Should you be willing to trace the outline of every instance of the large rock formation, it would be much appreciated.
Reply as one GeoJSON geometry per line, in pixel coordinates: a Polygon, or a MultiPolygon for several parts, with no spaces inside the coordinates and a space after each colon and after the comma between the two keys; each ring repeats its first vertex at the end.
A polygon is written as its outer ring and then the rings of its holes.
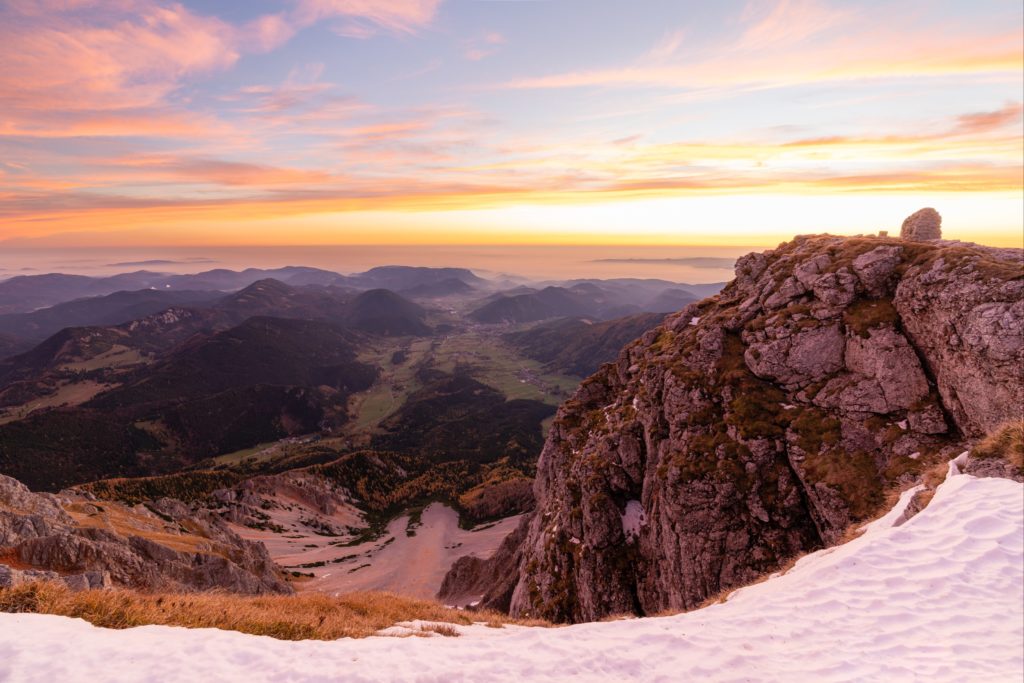
{"type": "Polygon", "coordinates": [[[923,208],[907,217],[902,224],[900,235],[902,239],[913,241],[925,241],[941,239],[941,216],[934,208],[923,208]]]}
{"type": "MultiPolygon", "coordinates": [[[[1024,397],[1019,368],[1024,366],[1024,288],[1020,252],[889,239],[801,237],[774,250],[739,259],[735,280],[718,295],[673,315],[589,379],[560,410],[540,458],[535,487],[537,509],[525,529],[510,604],[511,613],[567,621],[591,620],[615,613],[647,614],[696,607],[709,597],[778,569],[788,558],[837,541],[851,523],[874,514],[883,504],[886,489],[912,482],[925,468],[963,448],[965,441],[1018,414],[1024,397]]],[[[454,567],[471,582],[482,577],[500,584],[487,565],[454,567]]],[[[485,598],[484,605],[503,607],[504,590],[485,598]]],[[[445,590],[460,593],[455,572],[445,590]]]]}
{"type": "Polygon", "coordinates": [[[131,507],[108,501],[99,501],[86,494],[67,492],[60,495],[33,493],[13,478],[0,475],[0,587],[33,580],[60,579],[73,588],[100,588],[115,585],[151,590],[196,590],[219,589],[245,593],[291,593],[291,587],[283,581],[263,544],[243,540],[214,514],[195,512],[179,501],[166,499],[131,507]]]}

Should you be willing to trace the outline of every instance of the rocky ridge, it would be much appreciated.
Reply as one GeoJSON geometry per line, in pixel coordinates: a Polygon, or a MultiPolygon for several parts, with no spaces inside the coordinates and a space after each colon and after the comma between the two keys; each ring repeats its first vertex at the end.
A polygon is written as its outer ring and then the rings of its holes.
{"type": "Polygon", "coordinates": [[[243,540],[215,515],[196,511],[179,501],[167,498],[131,507],[108,501],[100,501],[87,493],[68,491],[57,494],[33,493],[15,479],[0,475],[0,587],[31,581],[60,579],[75,589],[125,586],[147,590],[181,591],[219,589],[252,594],[293,592],[283,580],[263,545],[243,540]]]}
{"type": "Polygon", "coordinates": [[[686,308],[624,350],[616,362],[601,367],[560,410],[541,455],[535,487],[537,510],[521,530],[522,543],[488,561],[457,562],[441,596],[459,594],[484,575],[495,588],[484,595],[484,605],[560,621],[587,621],[618,613],[643,614],[694,608],[713,595],[778,569],[787,559],[838,541],[850,524],[873,515],[883,504],[887,492],[914,482],[931,465],[963,450],[966,444],[1018,416],[1024,397],[1019,368],[1024,367],[1024,286],[1020,252],[938,241],[907,241],[890,238],[809,236],[739,259],[735,280],[718,295],[686,308]]]}

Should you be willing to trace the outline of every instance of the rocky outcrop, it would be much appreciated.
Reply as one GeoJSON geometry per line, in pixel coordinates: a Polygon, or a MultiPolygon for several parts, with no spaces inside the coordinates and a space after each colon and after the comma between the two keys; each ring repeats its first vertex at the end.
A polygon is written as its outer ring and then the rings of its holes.
{"type": "Polygon", "coordinates": [[[913,241],[924,241],[941,239],[941,216],[934,208],[923,208],[907,217],[902,224],[900,235],[902,239],[913,241]]]}
{"type": "Polygon", "coordinates": [[[42,581],[60,581],[73,591],[88,590],[101,590],[113,587],[113,582],[109,572],[101,571],[90,571],[74,574],[66,574],[62,575],[54,571],[30,569],[22,570],[15,569],[0,563],[0,588],[15,588],[22,585],[42,581]]]}
{"type": "Polygon", "coordinates": [[[908,340],[912,343],[934,379],[943,404],[959,428],[969,437],[979,437],[991,431],[1007,419],[1020,416],[1024,398],[1020,385],[1024,360],[1021,349],[1024,336],[1024,267],[1019,250],[1002,250],[960,246],[950,246],[926,250],[909,264],[896,290],[893,302],[908,340]]]}
{"type": "Polygon", "coordinates": [[[250,594],[291,592],[263,545],[241,539],[215,514],[194,511],[179,501],[164,499],[142,506],[130,507],[68,491],[59,495],[31,492],[18,481],[0,474],[0,584],[15,585],[27,581],[58,578],[76,589],[124,586],[148,590],[198,590],[219,589],[250,594]]]}
{"type": "Polygon", "coordinates": [[[473,556],[465,556],[458,559],[446,575],[437,596],[444,604],[508,612],[518,578],[518,569],[529,523],[529,517],[524,517],[514,531],[505,538],[494,555],[486,559],[473,556]]]}
{"type": "MultiPolygon", "coordinates": [[[[672,316],[583,383],[560,410],[540,457],[535,487],[537,510],[527,522],[510,603],[512,614],[576,622],[618,613],[645,614],[696,607],[709,597],[777,569],[788,558],[837,541],[851,522],[869,517],[882,507],[885,490],[912,482],[929,466],[964,449],[965,440],[1017,413],[1023,397],[1019,369],[1024,363],[1024,294],[1019,253],[889,238],[801,237],[768,252],[739,259],[735,280],[719,294],[672,316]]],[[[498,585],[497,563],[457,563],[447,590],[453,594],[484,576],[498,585]]]]}

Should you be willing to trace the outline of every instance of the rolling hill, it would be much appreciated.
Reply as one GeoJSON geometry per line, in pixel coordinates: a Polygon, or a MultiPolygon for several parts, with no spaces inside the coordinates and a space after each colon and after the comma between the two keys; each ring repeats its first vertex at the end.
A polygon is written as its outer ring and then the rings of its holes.
{"type": "Polygon", "coordinates": [[[662,322],[665,316],[658,313],[645,313],[603,322],[592,322],[578,318],[566,318],[541,323],[527,330],[504,334],[503,339],[528,357],[546,363],[552,370],[582,377],[588,376],[597,370],[601,364],[614,360],[624,346],[662,322]]]}
{"type": "Polygon", "coordinates": [[[0,470],[12,473],[31,487],[49,489],[107,476],[135,476],[173,470],[210,456],[290,435],[330,429],[347,421],[347,396],[368,387],[376,380],[377,369],[354,359],[358,335],[322,322],[253,317],[235,328],[190,340],[159,361],[134,367],[121,380],[122,384],[80,404],[40,411],[20,420],[0,425],[0,470]]]}
{"type": "Polygon", "coordinates": [[[116,325],[150,315],[174,306],[201,307],[223,296],[221,292],[214,291],[141,289],[136,291],[121,291],[101,296],[75,299],[31,312],[0,315],[0,333],[17,339],[39,341],[65,328],[71,327],[116,325]]]}

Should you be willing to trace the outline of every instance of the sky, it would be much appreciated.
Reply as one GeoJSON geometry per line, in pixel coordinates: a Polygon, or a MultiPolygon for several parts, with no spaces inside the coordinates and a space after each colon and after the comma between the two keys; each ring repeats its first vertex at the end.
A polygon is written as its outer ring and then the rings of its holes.
{"type": "Polygon", "coordinates": [[[742,2],[555,0],[0,0],[0,248],[329,245],[773,245],[797,233],[897,231],[904,216],[929,205],[942,212],[946,237],[1020,247],[1024,230],[1024,12],[1020,1],[825,2],[820,0],[753,0],[742,2]]]}

